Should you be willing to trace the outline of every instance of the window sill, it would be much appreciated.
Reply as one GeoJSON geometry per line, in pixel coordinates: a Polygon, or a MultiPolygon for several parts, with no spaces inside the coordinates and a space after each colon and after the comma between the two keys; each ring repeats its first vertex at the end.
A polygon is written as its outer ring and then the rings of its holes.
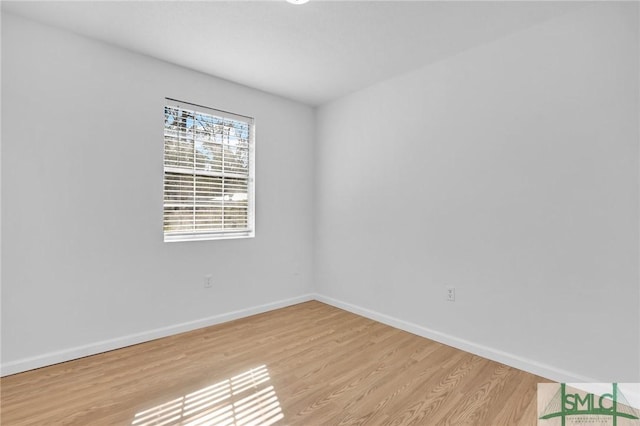
{"type": "Polygon", "coordinates": [[[232,232],[210,233],[188,234],[178,234],[164,235],[164,242],[176,242],[199,241],[221,240],[230,239],[253,238],[255,237],[255,231],[244,231],[242,232],[232,232]]]}

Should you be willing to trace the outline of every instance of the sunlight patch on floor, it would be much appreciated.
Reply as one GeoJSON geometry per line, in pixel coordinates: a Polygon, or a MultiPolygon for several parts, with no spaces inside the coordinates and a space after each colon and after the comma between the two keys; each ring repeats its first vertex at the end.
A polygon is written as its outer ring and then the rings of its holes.
{"type": "Polygon", "coordinates": [[[284,418],[275,390],[273,386],[269,384],[270,378],[268,370],[264,364],[238,375],[203,388],[196,391],[140,412],[136,414],[131,424],[133,426],[167,426],[172,425],[195,426],[269,426],[284,418]]]}

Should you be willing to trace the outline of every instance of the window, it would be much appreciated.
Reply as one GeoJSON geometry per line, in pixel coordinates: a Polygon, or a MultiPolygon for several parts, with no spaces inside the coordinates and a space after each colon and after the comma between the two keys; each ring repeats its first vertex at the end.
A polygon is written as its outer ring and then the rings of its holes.
{"type": "Polygon", "coordinates": [[[179,241],[250,237],[254,237],[254,132],[253,119],[246,117],[174,100],[167,98],[165,107],[164,140],[164,241],[179,241]]]}

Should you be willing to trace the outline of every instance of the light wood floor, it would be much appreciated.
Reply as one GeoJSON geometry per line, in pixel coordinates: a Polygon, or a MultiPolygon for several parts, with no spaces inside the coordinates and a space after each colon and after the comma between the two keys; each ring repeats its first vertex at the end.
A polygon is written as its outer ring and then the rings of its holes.
{"type": "Polygon", "coordinates": [[[547,380],[393,328],[318,302],[309,302],[255,316],[3,378],[0,382],[2,425],[206,425],[410,425],[474,425],[487,426],[536,424],[536,384],[547,380]]]}

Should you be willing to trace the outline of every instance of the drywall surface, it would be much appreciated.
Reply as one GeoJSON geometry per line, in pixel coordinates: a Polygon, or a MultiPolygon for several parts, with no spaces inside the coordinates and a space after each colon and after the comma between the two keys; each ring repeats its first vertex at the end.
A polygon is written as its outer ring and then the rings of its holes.
{"type": "MultiPolygon", "coordinates": [[[[309,107],[6,14],[2,15],[2,352],[3,374],[106,346],[95,343],[118,341],[122,336],[157,337],[159,333],[144,334],[151,330],[174,330],[176,325],[194,324],[232,312],[255,312],[255,307],[280,305],[310,292],[312,283],[313,171],[314,110],[309,107]],[[162,225],[163,157],[164,97],[171,97],[256,118],[256,237],[251,239],[174,243],[163,243],[162,225]],[[213,288],[205,289],[203,283],[204,274],[213,274],[213,288]]],[[[224,60],[224,49],[221,45],[220,60],[224,60]]]]}
{"type": "Polygon", "coordinates": [[[522,360],[529,360],[576,377],[610,381],[640,381],[638,238],[638,145],[639,135],[638,5],[633,3],[597,3],[527,30],[373,86],[321,107],[318,112],[316,255],[316,292],[345,306],[445,336],[445,340],[471,343],[522,360]],[[445,286],[456,287],[456,302],[445,302],[445,286]]]}

